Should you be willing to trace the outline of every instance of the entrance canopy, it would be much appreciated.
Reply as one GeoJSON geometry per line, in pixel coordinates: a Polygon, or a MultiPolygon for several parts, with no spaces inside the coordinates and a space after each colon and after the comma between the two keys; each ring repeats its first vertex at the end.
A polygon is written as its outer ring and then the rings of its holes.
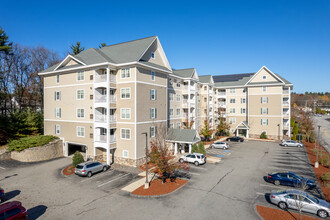
{"type": "Polygon", "coordinates": [[[193,144],[198,142],[201,140],[197,130],[193,129],[179,129],[169,128],[167,132],[167,134],[166,141],[174,143],[180,143],[193,144]]]}
{"type": "Polygon", "coordinates": [[[248,123],[245,121],[243,121],[239,123],[236,128],[236,136],[239,136],[240,133],[244,133],[242,134],[247,138],[249,137],[248,133],[249,129],[248,123]]]}

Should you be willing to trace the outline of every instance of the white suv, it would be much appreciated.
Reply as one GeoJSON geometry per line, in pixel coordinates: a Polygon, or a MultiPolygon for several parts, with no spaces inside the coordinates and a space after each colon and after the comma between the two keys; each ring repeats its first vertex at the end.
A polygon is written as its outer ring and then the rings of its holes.
{"type": "Polygon", "coordinates": [[[179,162],[186,162],[193,163],[197,166],[201,164],[205,164],[206,162],[206,158],[203,154],[199,153],[192,153],[190,154],[184,155],[180,157],[179,162]]]}

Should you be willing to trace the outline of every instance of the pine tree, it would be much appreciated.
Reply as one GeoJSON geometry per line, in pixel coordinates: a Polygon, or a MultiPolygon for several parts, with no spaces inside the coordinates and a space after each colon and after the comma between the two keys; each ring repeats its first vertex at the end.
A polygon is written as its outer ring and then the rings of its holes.
{"type": "Polygon", "coordinates": [[[71,52],[68,53],[71,55],[76,55],[85,50],[85,47],[82,47],[80,44],[80,42],[77,42],[77,43],[70,46],[71,52]]]}
{"type": "Polygon", "coordinates": [[[99,48],[101,48],[107,46],[107,44],[105,43],[101,43],[99,46],[99,48]]]}
{"type": "Polygon", "coordinates": [[[8,54],[9,53],[12,51],[12,42],[10,42],[8,41],[8,37],[4,30],[3,30],[1,26],[0,27],[0,52],[3,51],[8,54]]]}

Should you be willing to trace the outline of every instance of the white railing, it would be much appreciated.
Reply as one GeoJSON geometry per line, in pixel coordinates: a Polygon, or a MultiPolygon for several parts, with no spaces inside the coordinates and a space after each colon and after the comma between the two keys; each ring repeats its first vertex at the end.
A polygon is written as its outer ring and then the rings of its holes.
{"type": "Polygon", "coordinates": [[[115,83],[116,83],[116,75],[114,75],[110,74],[110,82],[115,83]]]}
{"type": "Polygon", "coordinates": [[[183,99],[183,104],[187,104],[188,103],[188,99],[183,99]]]}
{"type": "Polygon", "coordinates": [[[289,90],[288,89],[284,89],[283,92],[283,94],[289,94],[289,90]]]}
{"type": "Polygon", "coordinates": [[[219,91],[218,96],[225,96],[227,94],[224,92],[220,92],[219,91]]]}
{"type": "Polygon", "coordinates": [[[116,122],[117,120],[117,119],[116,115],[111,115],[109,116],[110,122],[116,122]]]}
{"type": "Polygon", "coordinates": [[[99,114],[98,116],[96,113],[95,118],[95,122],[106,122],[106,115],[99,114]]]}
{"type": "Polygon", "coordinates": [[[116,103],[117,99],[116,101],[116,96],[112,95],[110,95],[110,103],[116,103]]]}
{"type": "Polygon", "coordinates": [[[110,135],[110,143],[116,142],[117,140],[116,141],[116,136],[114,135],[110,135]]]}
{"type": "Polygon", "coordinates": [[[287,101],[283,101],[283,105],[289,105],[289,102],[287,101]]]}
{"type": "Polygon", "coordinates": [[[98,75],[100,74],[95,74],[95,80],[94,81],[95,83],[106,82],[107,78],[107,75],[106,74],[98,75]]]}
{"type": "Polygon", "coordinates": [[[102,103],[106,102],[106,95],[96,95],[95,98],[95,102],[98,103],[102,103]]]}
{"type": "Polygon", "coordinates": [[[289,111],[285,112],[283,112],[283,115],[288,116],[289,115],[289,111]]]}
{"type": "Polygon", "coordinates": [[[106,138],[107,140],[106,135],[96,135],[95,140],[98,142],[106,142],[106,138]]]}
{"type": "Polygon", "coordinates": [[[283,123],[284,128],[285,127],[289,127],[289,123],[283,123]]]}

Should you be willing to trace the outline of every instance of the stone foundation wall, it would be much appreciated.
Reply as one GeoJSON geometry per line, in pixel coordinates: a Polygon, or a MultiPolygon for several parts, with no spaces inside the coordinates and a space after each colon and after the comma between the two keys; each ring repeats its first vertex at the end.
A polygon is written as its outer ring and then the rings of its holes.
{"type": "Polygon", "coordinates": [[[5,152],[0,152],[0,160],[9,160],[11,157],[11,152],[7,151],[3,151],[5,152]]]}
{"type": "Polygon", "coordinates": [[[19,152],[15,152],[15,151],[11,152],[11,158],[22,162],[34,162],[47,160],[56,158],[64,156],[63,155],[63,144],[62,140],[58,139],[59,140],[55,140],[52,142],[43,146],[25,149],[24,151],[19,152]]]}
{"type": "Polygon", "coordinates": [[[137,159],[138,160],[128,158],[118,157],[115,156],[114,159],[114,163],[116,163],[122,165],[136,167],[138,167],[145,163],[145,158],[141,158],[137,159]]]}

